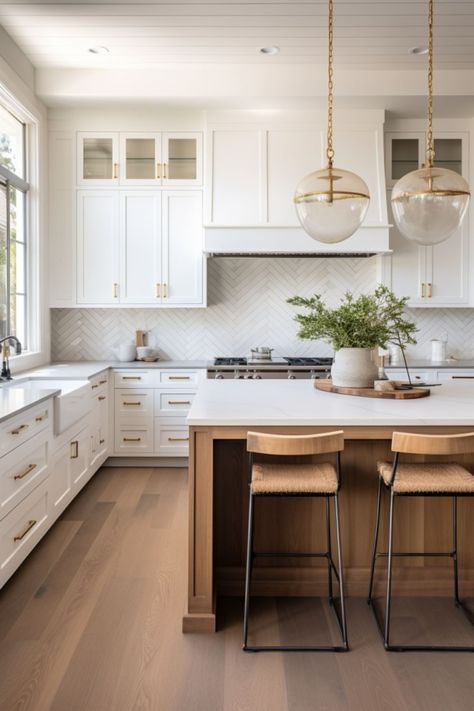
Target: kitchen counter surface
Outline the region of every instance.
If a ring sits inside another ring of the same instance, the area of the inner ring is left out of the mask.
[[[335,427],[388,425],[393,426],[474,426],[474,383],[462,382],[448,382],[433,388],[429,397],[413,400],[397,400],[356,397],[323,392],[315,389],[310,380],[206,380],[201,383],[186,421],[191,426],[217,425],[222,426],[310,426],[331,425]]]
[[[61,392],[57,387],[49,389],[46,383],[33,383],[30,381],[23,384],[4,385],[0,387],[0,422],[20,413],[30,407],[53,397]]]
[[[457,360],[435,361],[425,359],[427,360],[408,360],[408,365],[410,369],[424,368],[423,369],[429,368],[432,369],[474,369],[474,360]],[[404,369],[404,364],[402,362],[398,364],[392,364],[385,366],[385,370],[394,369]]]
[[[130,362],[108,361],[81,361],[75,362],[53,363],[35,370],[23,372],[16,375],[15,379],[21,380],[21,378],[82,379],[89,379],[110,368],[119,369],[154,369],[158,368],[165,369],[206,369],[211,363],[207,361],[182,361],[164,360],[162,361],[150,362],[136,361]]]

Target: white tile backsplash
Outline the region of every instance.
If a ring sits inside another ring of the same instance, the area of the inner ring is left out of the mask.
[[[135,329],[149,330],[151,339],[157,346],[163,359],[210,359],[217,355],[247,355],[253,346],[267,345],[286,355],[328,355],[332,351],[326,343],[301,341],[296,336],[297,326],[292,317],[297,310],[286,303],[288,296],[321,293],[334,305],[346,290],[358,293],[372,290],[376,283],[376,259],[244,258],[213,258],[208,262],[208,309],[52,309],[52,360],[97,360],[114,358],[112,348],[121,342],[134,338]],[[418,323],[418,345],[410,348],[409,357],[430,358],[431,338],[448,338],[447,352],[457,357],[474,358],[474,309],[412,309],[409,314]]]

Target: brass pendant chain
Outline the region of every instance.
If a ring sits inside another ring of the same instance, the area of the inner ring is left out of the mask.
[[[434,157],[435,158],[433,136],[433,52],[433,0],[429,0],[428,29],[429,27],[429,42],[428,47],[429,51],[428,70],[428,125],[426,149],[426,166],[429,168],[433,167]]]
[[[327,136],[327,156],[329,168],[332,168],[334,156],[333,141],[333,0],[328,0],[328,113]]]

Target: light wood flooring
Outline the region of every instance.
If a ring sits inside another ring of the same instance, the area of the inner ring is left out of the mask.
[[[338,711],[344,709],[352,711],[468,711],[474,704],[474,656],[470,654],[388,654],[384,650],[365,600],[352,598],[347,602],[351,651],[347,654],[244,654],[241,650],[242,601],[230,598],[219,600],[220,631],[214,635],[183,635],[180,626],[186,598],[187,543],[187,506],[186,471],[175,469],[101,469],[0,593],[0,711]],[[252,636],[256,642],[317,640],[335,631],[326,606],[317,600],[256,598],[252,608]],[[417,601],[404,600],[396,613],[400,634],[434,636],[436,630],[440,635],[472,634],[468,627],[458,626],[458,620],[447,600]]]

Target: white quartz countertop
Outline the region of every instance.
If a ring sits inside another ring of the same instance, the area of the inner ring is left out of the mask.
[[[282,425],[295,426],[332,425],[336,427],[377,425],[416,426],[431,425],[448,426],[474,426],[474,382],[460,381],[449,382],[433,388],[429,397],[412,400],[397,400],[366,398],[328,393],[316,390],[310,380],[232,380],[206,380],[200,384],[187,419],[189,426],[278,426]]]
[[[211,364],[207,361],[180,361],[165,360],[153,362],[136,361],[130,362],[108,361],[86,361],[55,363],[30,371],[20,373],[14,377],[19,379],[26,377],[32,378],[36,377],[56,379],[89,379],[110,368],[119,369],[154,369],[158,368],[165,369],[205,369]]]
[[[20,413],[30,407],[40,403],[60,393],[62,391],[56,387],[48,386],[47,382],[42,382],[34,383],[30,381],[23,384],[4,386],[0,387],[0,422]]]

